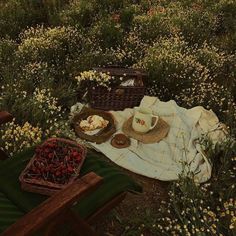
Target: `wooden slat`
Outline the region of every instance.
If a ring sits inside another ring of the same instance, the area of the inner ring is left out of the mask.
[[[121,202],[125,197],[127,193],[123,192],[116,196],[100,208],[94,213],[87,218],[86,221],[79,216],[79,214],[69,209],[69,210],[62,214],[64,215],[56,221],[51,225],[48,228],[47,234],[44,236],[47,236],[56,235],[55,228],[55,226],[60,224],[66,221],[72,226],[73,231],[75,235],[86,236],[96,236],[99,234],[93,230],[90,226],[90,224],[94,223],[109,212]]]
[[[125,192],[123,192],[116,196],[111,200],[99,209],[93,214],[89,216],[86,220],[90,224],[95,222],[101,217],[105,215],[120,203],[125,197],[127,193]]]
[[[67,221],[68,219],[72,227],[73,231],[76,235],[87,236],[98,236],[98,232],[97,234],[89,225],[86,221],[81,218],[78,214],[73,212],[72,210],[68,210],[66,213]]]
[[[13,116],[9,113],[5,111],[0,111],[0,125],[11,121],[13,118]]]
[[[73,204],[76,201],[83,196],[97,187],[101,183],[102,179],[101,177],[92,172],[89,173],[66,188],[60,191],[51,197],[27,214],[19,220],[4,232],[3,232],[1,236],[11,236],[15,235],[20,236],[26,236],[30,235],[34,233],[41,228],[51,220]]]

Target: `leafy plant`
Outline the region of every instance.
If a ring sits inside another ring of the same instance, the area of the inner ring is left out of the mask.
[[[73,70],[77,70],[76,65],[74,64],[77,58],[80,54],[82,50],[82,36],[79,31],[71,27],[63,27],[49,28],[40,27],[36,28],[31,28],[25,31],[21,35],[21,43],[18,48],[18,56],[22,62],[26,63],[43,62],[48,64],[48,66],[53,67],[56,73],[57,79],[61,79],[70,76],[73,72]]]
[[[59,15],[60,20],[59,20],[61,24],[74,26],[78,28],[81,28],[81,30],[84,30],[84,27],[90,27],[95,21],[97,19],[98,9],[97,5],[95,1],[87,1],[81,0],[83,1],[73,1],[60,12]]]

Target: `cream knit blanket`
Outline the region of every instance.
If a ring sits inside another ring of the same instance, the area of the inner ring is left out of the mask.
[[[225,136],[226,132],[223,126],[219,121],[216,115],[211,111],[206,110],[202,107],[198,106],[191,109],[186,109],[177,105],[175,101],[161,102],[158,98],[154,97],[145,96],[141,102],[141,106],[149,107],[153,110],[153,114],[158,115],[170,125],[170,130],[167,136],[158,143],[152,144],[144,144],[133,139],[131,139],[131,146],[123,149],[117,149],[110,145],[110,140],[102,144],[98,144],[90,143],[95,149],[103,153],[112,161],[118,165],[138,174],[157,179],[166,181],[177,180],[181,173],[186,173],[190,171],[194,174],[196,182],[206,182],[211,176],[211,166],[205,155],[199,142],[199,139],[204,135],[208,135],[211,140],[215,143],[222,140]],[[123,111],[111,111],[115,118],[117,127],[117,133],[120,133],[124,121],[133,115],[134,109],[126,109]]]

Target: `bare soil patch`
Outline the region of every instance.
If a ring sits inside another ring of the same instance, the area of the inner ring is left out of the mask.
[[[129,226],[125,226],[128,221],[133,218],[137,218],[137,220],[142,222],[142,218],[145,217],[145,212],[147,209],[158,210],[159,207],[162,200],[167,200],[167,189],[170,182],[165,182],[145,177],[131,172],[123,169],[123,171],[127,173],[130,176],[138,183],[143,187],[143,193],[139,194],[128,193],[126,197],[123,202],[112,211],[108,216],[104,216],[96,225],[96,231],[102,235],[111,236],[121,236],[126,235],[124,228]],[[149,236],[154,235],[147,230],[142,234],[145,236]]]

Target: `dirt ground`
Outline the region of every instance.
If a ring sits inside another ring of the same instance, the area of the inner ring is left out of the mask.
[[[137,194],[128,193],[126,197],[120,205],[115,208],[111,214],[105,217],[98,222],[95,227],[97,232],[98,232],[103,236],[121,236],[125,235],[124,231],[124,227],[121,227],[122,222],[125,222],[134,217],[138,218],[142,221],[143,213],[146,209],[154,209],[158,208],[161,201],[167,199],[167,192],[168,182],[164,182],[139,175],[133,173],[123,169],[123,171],[127,173],[130,176],[143,187],[143,193]],[[148,232],[143,234],[143,236],[154,236]],[[120,217],[117,219],[117,215]],[[121,220],[119,223],[119,218]]]

